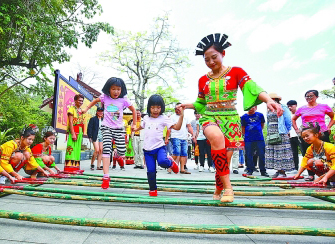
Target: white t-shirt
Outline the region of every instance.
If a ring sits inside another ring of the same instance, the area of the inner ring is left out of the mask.
[[[191,123],[189,121],[184,114],[183,122],[180,130],[177,130],[171,129],[171,138],[175,138],[185,140],[189,139],[188,138],[188,130],[186,126],[186,125]],[[173,122],[175,125],[178,121],[180,116],[176,114],[172,114],[170,118]]]
[[[291,137],[298,137],[298,136],[294,128],[293,127],[292,125],[290,132],[289,130],[290,136]],[[302,120],[300,116],[296,121],[297,126],[300,131],[301,124],[302,126]],[[294,115],[293,113],[291,117],[295,116]]]
[[[198,140],[205,140],[206,138],[203,133],[202,125],[200,125],[199,121],[197,121],[197,125],[199,125],[199,133],[197,139]]]

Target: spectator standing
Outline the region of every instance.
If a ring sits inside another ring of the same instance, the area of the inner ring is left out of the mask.
[[[276,178],[280,175],[286,178],[286,172],[294,170],[294,166],[293,155],[290,143],[289,136],[289,132],[291,128],[292,124],[290,112],[287,106],[279,103],[282,98],[275,93],[270,93],[269,95],[276,103],[280,104],[282,108],[284,112],[282,116],[278,117],[277,114],[270,111],[268,111],[267,118],[267,133],[268,139],[273,136],[277,136],[278,140],[276,143],[267,141],[265,159],[266,157],[266,169],[274,169],[278,171],[271,177]]]
[[[144,169],[144,158],[143,147],[144,135],[144,131],[137,131],[135,132],[132,133],[133,140],[132,138],[133,143],[134,155],[134,161],[135,165],[134,168],[137,169]],[[141,124],[141,113],[139,109],[137,109],[136,112],[137,113],[136,128],[139,128]]]
[[[101,170],[104,168],[101,166],[102,156],[102,151],[103,147],[102,138],[102,134],[100,129],[103,118],[103,114],[104,108],[100,107],[98,107],[96,112],[96,116],[92,117],[89,121],[87,130],[87,134],[89,139],[92,143],[94,148],[94,152],[91,161],[91,170],[94,170],[94,162],[96,158],[97,160],[97,170]]]
[[[296,174],[299,168],[299,147],[302,153],[303,151],[301,145],[302,139],[296,132],[294,128],[293,129],[293,125],[289,133],[290,137],[290,141],[292,150],[295,168],[294,172],[291,172]],[[292,114],[292,119],[295,114],[297,110],[297,103],[295,100],[291,100],[287,102],[287,105]],[[301,117],[299,117],[296,121],[297,127],[300,128],[302,124]],[[304,157],[304,152],[303,155]]]
[[[187,153],[188,145],[187,141],[188,137],[188,131],[192,136],[193,140],[195,140],[193,130],[191,125],[188,119],[184,117],[182,126],[180,130],[169,129],[167,132],[167,138],[171,133],[171,140],[173,148],[173,154],[172,156],[174,160],[177,164],[177,166],[180,161],[180,173],[183,174],[192,174],[184,169],[187,161],[187,159],[188,154]],[[175,107],[175,114],[171,115],[171,119],[173,123],[177,123],[179,119],[181,113],[180,110]],[[180,104],[181,103],[177,103],[176,106]],[[172,172],[169,169],[168,172]]]
[[[204,171],[205,154],[207,154],[207,161],[209,169],[209,170],[211,173],[215,173],[215,169],[213,168],[213,164],[211,156],[211,147],[209,143],[207,143],[207,138],[204,136],[202,127],[199,122],[199,119],[197,122],[197,143],[199,147],[200,166],[199,171],[200,172]],[[202,115],[198,115],[200,119],[201,116]]]
[[[253,106],[248,112],[241,117],[242,128],[242,132],[244,136],[246,156],[247,175],[251,175],[255,171],[255,167],[253,159],[254,152],[257,152],[259,159],[259,167],[262,176],[269,176],[266,171],[265,164],[265,144],[264,140],[263,131],[265,121],[264,116],[262,113],[257,112],[257,106]]]
[[[320,139],[325,142],[330,142],[329,138],[331,130],[331,128],[335,122],[333,118],[334,118],[334,113],[330,107],[326,104],[320,104],[316,101],[319,95],[318,90],[308,90],[305,94],[305,98],[308,104],[298,108],[295,114],[292,118],[292,125],[298,135],[301,135],[300,129],[297,124],[297,119],[301,116],[303,127],[307,127],[309,122],[315,123],[317,121],[320,126],[321,137]],[[301,142],[303,154],[304,156],[309,145],[305,141]],[[305,179],[308,181],[313,181],[315,175],[312,171],[308,171],[309,177]],[[330,117],[330,121],[327,127],[325,123],[325,117],[326,115]]]

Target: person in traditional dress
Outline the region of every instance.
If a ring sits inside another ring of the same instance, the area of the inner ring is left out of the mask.
[[[240,119],[235,106],[236,102],[238,86],[241,89],[244,97],[244,110],[248,110],[252,107],[264,102],[271,111],[277,111],[278,117],[283,113],[282,108],[272,100],[264,90],[258,86],[242,68],[236,67],[224,66],[222,62],[225,55],[224,49],[232,45],[227,41],[228,35],[216,33],[206,36],[197,44],[196,55],[202,55],[208,68],[210,68],[210,72],[200,78],[198,84],[199,90],[198,97],[195,103],[191,104],[181,104],[180,107],[197,110],[202,116],[199,122],[203,126],[204,134],[211,144],[211,152],[216,170],[216,188],[213,199],[223,202],[231,202],[235,199],[229,176],[229,162],[234,150],[239,150],[244,148]],[[224,195],[220,195],[224,189]]]
[[[317,121],[314,126],[313,122],[309,122],[302,130],[302,138],[306,143],[310,144],[302,161],[301,166],[298,172],[294,178],[298,179],[305,169],[307,169],[315,173],[319,178],[315,179],[313,183],[321,183],[325,185],[329,183],[334,186],[335,178],[335,146],[332,144],[321,140],[321,134],[320,132],[321,128]]]
[[[84,97],[81,93],[74,96],[74,101],[75,105],[70,107],[67,112],[68,118],[68,138],[65,158],[65,162],[64,171],[72,172],[80,170],[81,145],[83,137],[85,121],[86,116],[82,111],[81,106],[83,105]]]
[[[51,148],[54,143],[56,139],[56,134],[57,134],[54,128],[50,126],[46,126],[42,131],[42,134],[43,142],[39,144],[37,144],[31,149],[34,157],[39,166],[50,173],[51,174],[55,174],[55,172],[51,169],[54,168],[59,173],[62,171],[57,167],[55,163],[55,159],[52,155],[52,148]]]
[[[37,173],[40,172],[46,176],[49,176],[49,174],[39,166],[34,157],[32,153],[30,148],[35,138],[35,134],[37,133],[38,129],[36,125],[30,125],[24,128],[19,139],[12,140],[5,143],[0,147],[0,151],[1,157],[0,162],[0,166],[7,172],[17,180],[21,180],[24,178],[18,173],[20,169],[24,168],[25,172],[35,171],[31,176],[32,178],[36,177]],[[4,183],[5,178],[1,178],[0,182]]]

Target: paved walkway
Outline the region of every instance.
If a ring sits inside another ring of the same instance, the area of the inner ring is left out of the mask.
[[[331,211],[311,210],[287,210],[220,207],[196,206],[184,206],[161,204],[150,205],[146,204],[115,203],[91,201],[83,201],[48,199],[16,195],[8,195],[0,198],[1,209],[15,211],[53,215],[94,218],[105,218],[117,220],[126,220],[156,222],[164,222],[178,224],[201,224],[251,226],[299,226],[325,228],[335,228],[335,212]],[[0,243],[102,243],[175,243],[190,243],[194,244],[215,243],[223,242],[228,243],[335,243],[335,238],[329,237],[296,236],[284,235],[265,235],[247,234],[223,235],[174,233],[91,227],[69,226],[20,221],[8,219],[0,219],[1,232]],[[252,197],[236,196],[238,200],[255,202],[259,201],[296,202],[324,202],[312,197],[287,196],[283,197]],[[158,178],[209,179],[214,179],[214,174],[209,172],[199,172],[194,170],[194,161],[189,160],[187,165],[192,175],[167,174],[165,170],[158,170]],[[119,169],[111,171],[111,175],[120,175],[142,177],[146,177],[146,170],[135,169],[130,165],[126,165],[126,172]],[[198,199],[211,199],[211,195],[204,194],[159,192],[159,196],[166,196],[182,198],[184,197]],[[147,191],[116,188],[111,188],[108,192],[148,195]],[[104,191],[99,188],[56,185],[48,185],[44,187]],[[82,161],[82,167],[86,172],[101,173],[103,171],[89,170],[90,161]],[[242,168],[239,175],[231,175],[232,179],[241,179]],[[275,172],[270,170],[270,174]]]

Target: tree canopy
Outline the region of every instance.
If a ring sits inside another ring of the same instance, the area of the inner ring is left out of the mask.
[[[146,91],[150,83],[157,85],[161,83],[166,86],[182,84],[183,80],[183,75],[186,67],[190,66],[189,60],[187,56],[188,50],[179,47],[179,44],[171,32],[167,13],[165,16],[156,18],[150,32],[139,32],[135,33],[123,31],[116,31],[112,37],[111,49],[105,52],[100,55],[101,60],[109,65],[116,70],[127,75],[129,79],[127,89],[130,84],[138,108],[143,112],[144,106],[144,101],[146,98]]]
[[[65,48],[77,48],[79,41],[90,47],[97,40],[98,34],[102,31],[112,34],[114,28],[107,23],[88,21],[98,14],[102,13],[102,9],[97,0],[21,0],[2,0],[0,4],[0,83],[5,82],[10,85],[0,93],[0,99],[10,89],[18,85],[22,85],[27,79],[36,78],[44,87],[49,80],[44,72],[43,74],[43,68],[48,67],[53,71],[52,64],[54,62],[62,63],[70,60],[70,56]]]

